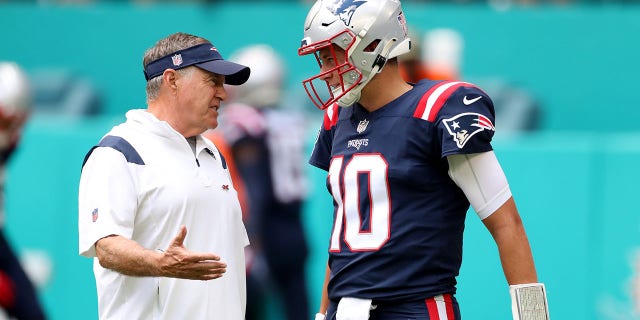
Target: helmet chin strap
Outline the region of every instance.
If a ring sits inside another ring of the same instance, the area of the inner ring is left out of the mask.
[[[368,82],[385,66],[389,52],[390,52],[392,43],[396,41],[394,38],[386,43],[382,50],[373,63],[372,69],[368,76],[356,86],[343,95],[337,102],[339,106],[344,107],[348,107],[359,101],[361,95],[361,91]]]

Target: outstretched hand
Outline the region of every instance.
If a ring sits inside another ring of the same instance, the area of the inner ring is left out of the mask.
[[[187,234],[187,229],[183,224],[178,233],[164,253],[160,261],[160,268],[162,276],[169,277],[196,280],[211,280],[221,277],[226,271],[226,263],[220,261],[220,257],[213,253],[190,252],[183,244]]]

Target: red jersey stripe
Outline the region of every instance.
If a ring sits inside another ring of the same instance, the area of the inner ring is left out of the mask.
[[[422,118],[423,115],[427,106],[427,100],[435,90],[439,88],[439,87],[448,83],[451,83],[451,81],[444,81],[439,83],[438,83],[433,86],[422,96],[414,113],[414,117],[421,118]]]
[[[473,84],[465,82],[457,82],[445,81],[435,85],[426,92],[421,99],[415,112],[414,111],[414,116],[432,122],[434,121],[438,113],[452,93],[460,87],[475,87]]]
[[[426,298],[425,303],[428,311],[429,319],[432,320],[440,320],[437,304],[434,297],[431,297],[427,299]]]
[[[323,124],[325,130],[330,130],[333,126],[337,124],[339,112],[339,106],[336,102],[334,104],[326,109],[325,108],[325,112]]]
[[[453,302],[451,294],[443,294],[444,299],[445,303],[446,309],[447,318],[450,320],[456,320],[454,311]]]
[[[438,113],[449,97],[452,93],[460,87],[464,85],[464,83],[459,83],[452,85],[447,88],[439,95],[437,97],[431,108],[426,121],[432,122],[434,121]]]

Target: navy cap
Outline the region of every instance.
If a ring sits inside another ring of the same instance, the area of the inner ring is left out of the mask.
[[[166,69],[179,69],[194,65],[200,68],[210,72],[225,76],[225,83],[231,85],[240,85],[244,83],[248,80],[250,73],[250,68],[246,66],[229,61],[223,59],[221,55],[213,45],[209,43],[203,43],[186,49],[180,50],[153,61],[146,65],[144,71],[145,78],[147,81],[157,76],[162,75]]]

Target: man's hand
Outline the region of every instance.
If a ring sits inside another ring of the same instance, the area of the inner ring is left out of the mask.
[[[195,280],[210,280],[222,277],[226,270],[226,263],[220,261],[220,257],[212,253],[201,253],[189,251],[183,244],[186,237],[187,231],[185,226],[181,226],[180,230],[167,249],[160,260],[160,270],[161,276]]]
[[[137,276],[168,277],[195,280],[209,280],[221,277],[226,271],[227,264],[220,261],[220,257],[213,253],[190,252],[184,245],[187,231],[185,226],[181,226],[179,232],[169,245],[166,251],[145,248],[136,242],[118,235],[112,235],[104,237],[96,242],[96,255],[101,266],[129,276]]]

